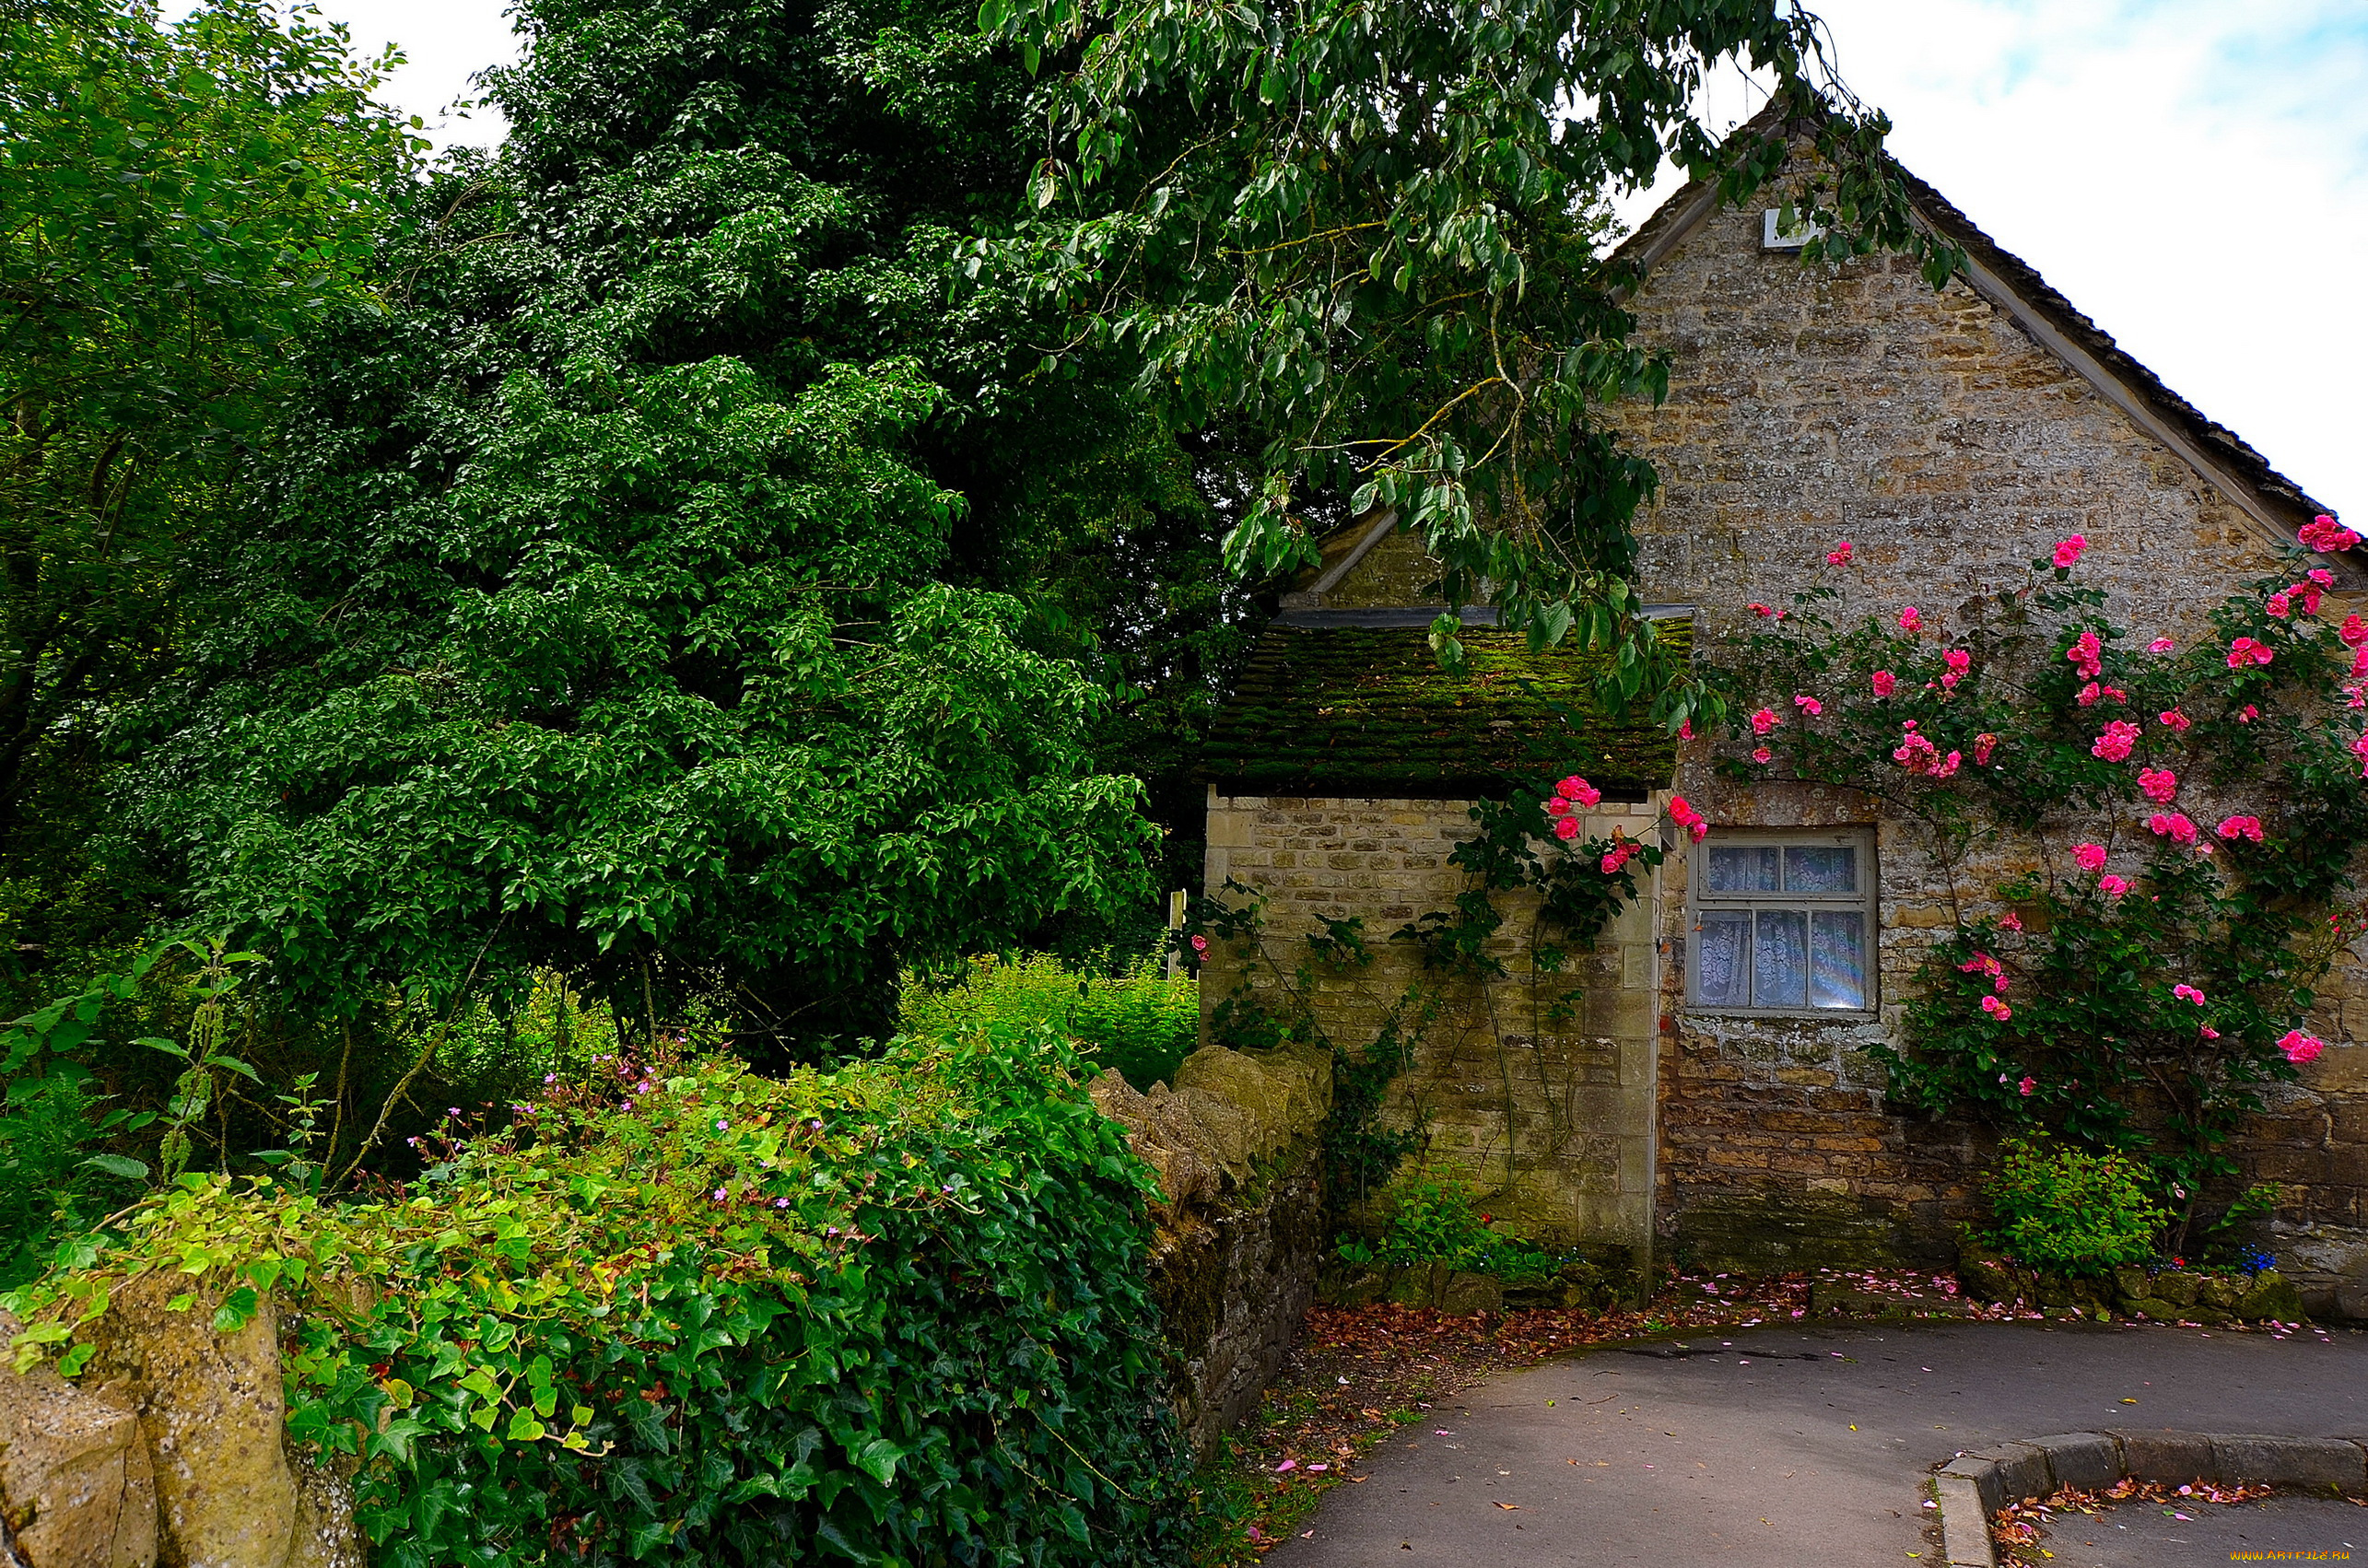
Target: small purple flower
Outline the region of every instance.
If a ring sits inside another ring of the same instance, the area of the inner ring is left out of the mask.
[[[555,1084],[557,1081],[557,1073],[546,1073],[543,1081],[545,1085]]]
[[[838,1227],[833,1226],[826,1229],[826,1235],[835,1236],[839,1234]]]
[[[791,1201],[785,1197],[780,1197],[773,1199],[773,1207],[780,1209],[788,1207]]]
[[[728,1129],[730,1125],[729,1120],[720,1118],[715,1121],[714,1126],[715,1130],[721,1132]]]
[[[720,1203],[727,1199],[727,1188],[718,1188],[712,1194],[713,1200]]]
[[[456,1118],[461,1117],[463,1113],[460,1107],[450,1107],[448,1110],[448,1117]]]

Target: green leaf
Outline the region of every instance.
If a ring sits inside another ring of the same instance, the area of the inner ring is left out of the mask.
[[[126,1156],[111,1154],[100,1154],[88,1157],[83,1162],[86,1166],[99,1169],[106,1174],[127,1179],[141,1180],[148,1177],[149,1168],[144,1162]]]

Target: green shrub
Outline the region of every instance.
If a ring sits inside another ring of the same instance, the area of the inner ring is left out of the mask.
[[[389,1202],[338,1206],[283,1186],[193,1174],[146,1205],[122,1239],[82,1246],[72,1268],[6,1300],[29,1324],[19,1358],[62,1349],[61,1370],[79,1371],[78,1324],[102,1293],[144,1270],[193,1270],[191,1305],[234,1328],[275,1290],[291,1324],[289,1435],[301,1445],[360,1455],[356,1515],[389,1568],[660,1561],[684,1566],[829,1561],[881,1564],[1155,1564],[1178,1560],[1185,1480],[1146,1279],[1142,1204],[1151,1178],[1078,1087],[1082,1061],[1054,1033],[990,1030],[954,1043],[897,1041],[884,1059],[767,1080],[723,1058],[647,1064],[612,1057],[543,1093],[509,1133],[421,1140],[427,1174]]]
[[[2032,1267],[2071,1275],[2093,1275],[2152,1258],[2169,1215],[2149,1198],[2145,1165],[2118,1153],[2094,1154],[2043,1138],[2010,1139],[2001,1147],[1999,1165],[1985,1184],[1993,1216],[1992,1244],[2006,1255]]]
[[[913,1035],[942,1035],[979,1024],[1022,1028],[1049,1024],[1078,1039],[1097,1065],[1117,1070],[1140,1091],[1171,1077],[1198,1041],[1199,1008],[1197,981],[1188,975],[1170,980],[1156,954],[1120,966],[1105,960],[1081,972],[1047,954],[1027,954],[1010,961],[990,955],[975,959],[950,987],[908,976],[902,996],[902,1025]]]
[[[1489,1216],[1479,1211],[1470,1188],[1459,1182],[1418,1176],[1398,1184],[1384,1200],[1387,1217],[1379,1237],[1371,1243],[1354,1239],[1341,1245],[1340,1257],[1353,1265],[1391,1268],[1442,1266],[1459,1270],[1495,1275],[1514,1283],[1552,1275],[1560,1260],[1534,1244],[1496,1234],[1489,1228]]]

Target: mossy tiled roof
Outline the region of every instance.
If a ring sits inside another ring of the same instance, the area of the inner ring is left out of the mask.
[[[1502,793],[1508,781],[1579,773],[1615,798],[1638,799],[1668,782],[1674,769],[1674,742],[1638,709],[1615,719],[1601,712],[1593,691],[1604,658],[1557,649],[1530,653],[1520,635],[1469,627],[1462,635],[1467,668],[1457,675],[1441,670],[1422,628],[1272,629],[1260,642],[1233,698],[1221,711],[1206,748],[1203,773],[1230,793],[1476,798]],[[1690,644],[1691,626],[1674,621],[1659,627],[1663,641]],[[1567,724],[1553,704],[1568,704],[1572,721]]]

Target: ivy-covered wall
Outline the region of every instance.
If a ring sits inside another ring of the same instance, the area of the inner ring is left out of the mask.
[[[1379,1127],[1413,1133],[1420,1143],[1409,1163],[1470,1182],[1492,1215],[1536,1237],[1647,1246],[1651,1238],[1652,1133],[1657,980],[1650,896],[1639,901],[1560,973],[1540,973],[1531,943],[1536,895],[1519,891],[1498,895],[1506,919],[1487,945],[1507,974],[1484,985],[1427,969],[1418,945],[1389,938],[1427,912],[1449,908],[1468,880],[1448,857],[1477,834],[1468,800],[1222,795],[1211,790],[1206,893],[1239,903],[1228,882],[1263,896],[1265,922],[1258,954],[1224,942],[1212,944],[1202,974],[1202,1006],[1213,1038],[1225,1034],[1217,1009],[1243,987],[1273,1014],[1289,1011],[1278,991],[1294,988],[1331,1040],[1360,1051],[1395,1020],[1414,1033],[1413,1059],[1387,1092]],[[1310,963],[1306,940],[1327,921],[1362,918],[1372,957],[1359,965]],[[1583,838],[1653,833],[1658,805],[1606,803],[1585,822]],[[1411,995],[1436,1003],[1418,1026]]]

